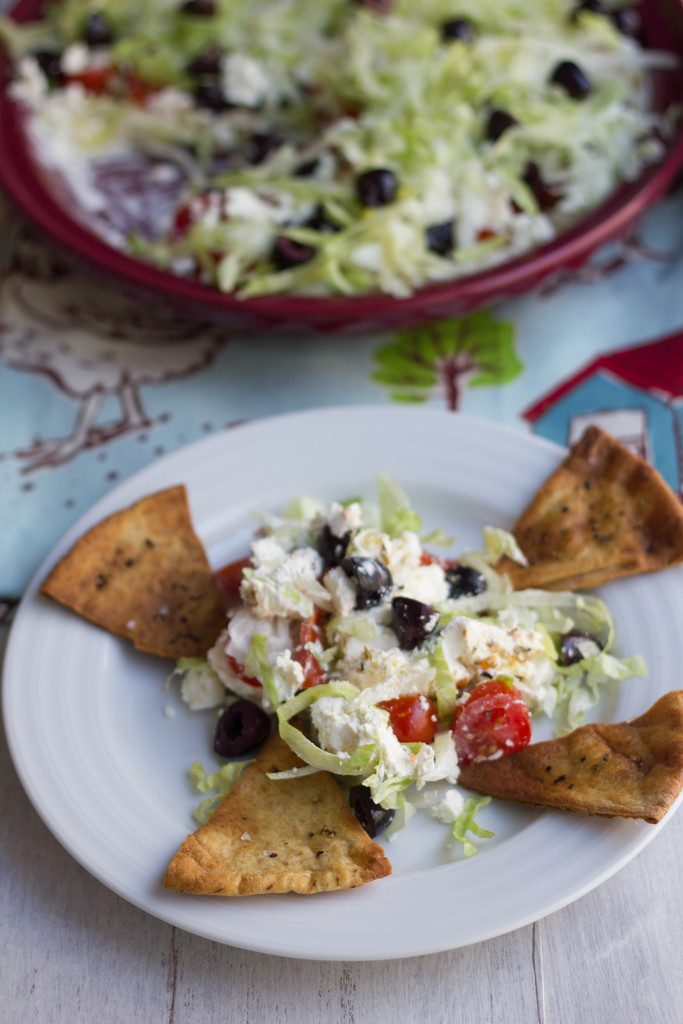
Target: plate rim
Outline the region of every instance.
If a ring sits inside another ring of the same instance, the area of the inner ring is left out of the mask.
[[[363,404],[322,407],[256,418],[180,447],[149,464],[120,482],[86,510],[61,537],[36,569],[17,608],[7,641],[2,674],[2,711],[6,740],[17,776],[35,811],[58,842],[85,870],[118,896],[161,921],[207,939],[259,953],[297,959],[378,961],[409,958],[464,947],[518,930],[559,910],[585,895],[617,873],[646,847],[668,823],[683,800],[683,792],[660,823],[644,828],[639,838],[601,870],[591,875],[585,883],[549,901],[540,915],[534,911],[518,915],[514,923],[471,930],[469,937],[456,943],[423,940],[416,934],[414,948],[398,953],[356,956],[347,948],[321,954],[314,949],[285,950],[283,942],[276,946],[270,941],[252,941],[220,934],[219,928],[183,921],[181,905],[169,903],[168,911],[149,902],[157,894],[154,888],[147,893],[147,901],[124,881],[114,880],[78,846],[42,799],[39,786],[25,768],[23,755],[13,734],[11,696],[7,681],[12,672],[20,629],[47,571],[64,554],[83,531],[106,515],[138,498],[129,495],[120,502],[119,495],[132,489],[141,497],[145,494],[144,481],[152,467],[163,472],[179,455],[217,446],[245,431],[260,430],[322,417],[355,416],[363,413],[403,419],[406,415],[432,419],[442,425],[455,421],[493,435],[502,433],[557,456],[566,454],[566,448],[514,426],[459,412],[454,413],[428,407],[412,408]]]

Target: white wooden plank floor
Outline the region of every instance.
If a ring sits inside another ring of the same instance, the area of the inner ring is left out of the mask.
[[[492,941],[454,952],[394,962],[365,963],[321,963],[282,959],[241,951],[183,933],[133,908],[88,875],[60,846],[35,814],[18,781],[0,733],[0,1023],[5,1024],[305,1024],[393,1024],[397,1021],[457,1024],[680,1024],[683,1018],[681,851],[683,847],[683,813],[628,867],[596,891],[540,923]]]

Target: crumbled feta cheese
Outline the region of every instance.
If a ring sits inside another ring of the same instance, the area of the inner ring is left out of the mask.
[[[448,599],[448,586],[444,571],[438,564],[429,565],[421,565],[402,575],[395,581],[394,596],[402,596],[411,598],[432,606],[438,606]]]
[[[203,664],[200,666],[191,668],[184,672],[180,687],[180,693],[183,700],[193,711],[216,707],[224,702],[226,696],[224,686],[221,680],[209,664]]]
[[[336,502],[332,502],[327,518],[327,522],[332,533],[337,537],[341,538],[349,531],[360,529],[362,525],[362,510],[359,503],[353,502],[348,505],[344,506]]]
[[[293,660],[288,650],[276,657],[273,667],[274,681],[281,699],[285,701],[293,697],[303,685],[305,676],[303,668],[299,663]]]
[[[433,817],[445,824],[451,824],[455,822],[464,808],[464,800],[461,794],[455,789],[448,789],[441,799],[437,803],[431,807],[430,812]]]
[[[330,595],[333,614],[340,617],[347,617],[354,610],[357,598],[356,588],[342,568],[338,566],[329,570],[323,578],[323,585]]]
[[[240,837],[242,841],[249,841],[251,840],[251,836],[249,832],[245,831]]]
[[[234,53],[223,58],[222,65],[222,78],[223,88],[227,98],[232,104],[248,107],[256,107],[268,100],[275,98],[276,91],[264,63],[240,53]]]
[[[242,599],[253,608],[255,614],[263,618],[286,616],[303,619],[311,616],[316,605],[326,609],[331,607],[330,593],[317,581],[324,567],[320,555],[312,548],[299,548],[275,565],[260,565],[253,569],[244,571],[240,592]]]
[[[13,98],[32,106],[37,106],[48,93],[48,84],[47,79],[34,57],[26,56],[19,61],[14,78],[10,86],[10,93]]]
[[[236,186],[226,190],[224,194],[225,208],[230,218],[248,221],[251,225],[283,223],[294,215],[296,208],[293,198],[282,194],[268,193],[268,202],[252,189],[242,186]]]
[[[445,780],[451,783],[456,783],[459,773],[459,769],[456,749],[451,732],[438,733],[431,746],[426,744],[421,747],[416,757],[415,774],[416,789],[421,789],[425,784]]]
[[[362,556],[374,558],[386,565],[390,571],[394,585],[392,596],[399,595],[409,597],[434,606],[441,604],[448,598],[448,587],[443,569],[437,564],[421,565],[422,550],[418,535],[408,530],[395,539],[378,530],[362,529],[352,538],[347,552],[349,556]]]
[[[546,686],[554,676],[554,663],[544,652],[543,638],[539,631],[515,626],[508,628],[466,617],[458,616],[449,623],[441,634],[442,647],[450,670],[458,683],[481,678],[485,672],[487,678],[499,675],[511,676],[524,692],[532,692]]]
[[[266,536],[256,540],[251,544],[252,558],[254,565],[258,567],[263,566],[276,566],[281,564],[287,557],[287,553],[277,540],[271,536]]]
[[[231,617],[228,625],[225,646],[225,653],[236,660],[240,666],[244,665],[255,634],[266,636],[266,651],[269,656],[276,656],[288,650],[291,646],[291,634],[288,622],[282,618],[265,619],[257,617],[250,609],[242,607],[237,609]]]
[[[399,650],[396,646],[395,634],[391,648],[387,650],[365,648],[360,660],[350,666],[348,656],[344,662],[345,678],[363,691],[360,699],[366,702],[375,703],[411,693],[429,695],[434,692],[435,673],[426,656],[418,651],[406,652]]]
[[[83,72],[88,66],[90,55],[88,47],[82,42],[74,42],[67,47],[62,54],[60,64],[62,71],[68,75],[77,75]]]
[[[192,109],[193,105],[192,97],[186,92],[174,87],[168,87],[151,93],[146,102],[147,109],[162,114],[181,114]]]

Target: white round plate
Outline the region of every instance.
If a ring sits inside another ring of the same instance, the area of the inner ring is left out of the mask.
[[[479,816],[497,835],[464,861],[444,842],[449,830],[420,813],[387,847],[394,875],[353,891],[310,896],[274,895],[236,899],[185,896],[164,890],[161,881],[167,861],[192,826],[191,811],[197,800],[188,783],[186,769],[195,759],[211,765],[210,738],[214,713],[189,713],[163,685],[170,666],[134,652],[129,646],[39,596],[40,581],[80,534],[111,512],[156,489],[180,482],[187,484],[196,528],[216,567],[244,553],[254,528],[253,509],[279,510],[289,497],[306,493],[327,499],[372,493],[375,473],[387,472],[403,484],[429,530],[438,526],[457,536],[457,548],[477,546],[483,524],[509,525],[563,454],[558,447],[515,431],[463,416],[416,408],[354,407],[303,413],[263,420],[204,440],[160,460],[111,492],[74,526],[37,572],[18,611],[7,651],[4,681],[4,715],[10,747],[19,775],[37,811],[59,840],[84,867],[119,894],[159,918],[211,939],[262,952],[315,959],[383,959],[430,953],[490,938],[534,921],[586,893],[629,861],[663,827],[629,821],[605,820],[492,803]],[[614,615],[621,654],[642,653],[650,669],[647,680],[630,680],[612,693],[598,713],[609,721],[633,717],[679,683],[682,648],[683,590],[681,569],[614,583],[603,589]],[[169,719],[163,709],[171,702],[177,714]]]

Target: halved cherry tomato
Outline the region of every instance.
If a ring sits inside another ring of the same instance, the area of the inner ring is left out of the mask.
[[[171,233],[172,238],[180,238],[185,236],[195,223],[201,220],[208,209],[213,206],[217,209],[219,220],[225,220],[227,215],[226,201],[222,193],[213,190],[196,195],[179,207],[176,213]]]
[[[116,73],[116,69],[111,65],[104,65],[87,68],[77,73],[66,76],[66,83],[77,83],[81,85],[86,92],[96,95],[101,95],[107,92],[112,81]]]
[[[242,579],[243,570],[251,565],[251,558],[247,556],[226,565],[215,572],[214,576],[222,595],[223,599],[227,602],[231,602],[237,599],[239,595],[240,586]]]
[[[299,630],[299,641],[292,654],[292,659],[302,666],[304,673],[303,690],[326,682],[326,672],[313,653],[306,648],[306,644],[322,641],[325,615],[321,608],[316,608],[312,616],[302,621]]]
[[[432,701],[421,695],[405,695],[396,698],[380,702],[377,707],[387,710],[389,714],[390,724],[399,742],[418,742],[431,743],[436,733],[438,721],[436,706]]]
[[[231,656],[226,654],[226,660],[228,664],[237,677],[249,685],[255,687],[261,688],[262,685],[260,681],[254,677],[249,676],[242,665],[237,660]]]
[[[495,679],[474,687],[466,703],[456,708],[451,727],[460,763],[466,764],[487,759],[501,751],[505,756],[527,746],[531,737],[531,717],[521,692],[503,680]]]
[[[127,72],[124,78],[124,88],[127,95],[136,105],[144,105],[149,97],[158,91],[159,86],[154,86],[140,78],[132,72]]]

